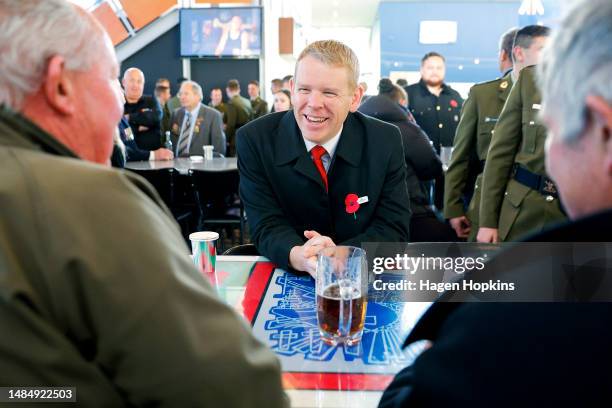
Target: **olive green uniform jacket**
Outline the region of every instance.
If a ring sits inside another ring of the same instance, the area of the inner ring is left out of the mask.
[[[253,111],[250,100],[238,95],[236,95],[229,100],[226,106],[227,110],[226,135],[228,147],[227,151],[229,156],[235,156],[235,139],[236,131],[242,126],[249,122],[253,117]]]
[[[165,141],[165,134],[167,131],[171,131],[171,123],[172,113],[173,113],[170,109],[168,103],[167,103],[162,106],[163,110],[163,114],[161,122],[161,131],[162,141]]]
[[[254,338],[244,320],[218,298],[214,290],[192,265],[187,248],[176,224],[152,187],[141,178],[131,174],[80,160],[62,144],[22,117],[0,107],[0,366],[0,385],[5,386],[76,386],[77,406],[92,407],[154,406],[161,407],[244,407],[283,406],[286,400],[281,387],[279,363],[272,352]]]
[[[170,114],[171,114],[177,109],[181,107],[180,100],[177,93],[177,95],[176,95],[168,100],[167,103]]]
[[[268,113],[268,103],[260,97],[259,96],[255,99],[250,101],[253,112],[253,119],[259,118],[260,117]]]
[[[499,240],[504,241],[514,241],[526,234],[539,232],[549,225],[566,219],[558,199],[550,195],[546,196],[520,183],[513,179],[513,169],[515,165],[520,165],[533,173],[546,176],[544,147],[546,136],[546,128],[538,121],[538,114],[540,109],[541,97],[535,83],[535,66],[523,68],[516,84],[512,88],[495,129],[495,134],[490,145],[484,171],[480,208],[480,227],[498,228]]]
[[[482,178],[482,167],[487,155],[494,128],[512,86],[511,74],[509,73],[502,78],[474,85],[471,89],[468,97],[463,106],[460,120],[455,137],[452,158],[445,179],[444,217],[448,219],[466,215],[471,223],[470,241],[474,241],[478,230],[478,217],[480,201],[480,190]],[[473,190],[473,195],[465,214],[463,196],[472,188],[468,184],[473,178],[472,174],[478,174]]]
[[[212,105],[212,103],[209,103],[208,106],[215,109],[221,113],[223,118],[223,123],[226,124],[227,124],[227,105],[223,102],[222,101],[219,105],[215,106]]]

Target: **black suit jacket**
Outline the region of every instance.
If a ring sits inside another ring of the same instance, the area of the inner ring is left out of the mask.
[[[409,237],[410,209],[406,181],[406,171],[401,136],[396,127],[358,113],[350,113],[346,120],[328,174],[329,192],[328,194],[306,147],[292,110],[267,115],[242,127],[237,134],[238,165],[240,173],[240,194],[245,206],[253,241],[262,255],[266,256],[282,268],[287,268],[290,249],[305,242],[303,230],[315,230],[332,238],[336,244],[359,245],[363,242],[407,241]],[[361,205],[355,216],[346,212],[345,199],[351,192],[370,201]]]
[[[438,300],[421,318],[407,339],[406,344],[423,339],[433,340],[433,346],[418,357],[413,365],[403,370],[398,374],[381,399],[380,407],[428,407],[451,406],[481,407],[570,406],[609,406],[612,402],[612,377],[609,372],[612,361],[612,326],[610,322],[612,303],[449,303]],[[527,239],[534,242],[610,242],[612,237],[612,211],[607,211],[550,230]],[[524,268],[519,271],[508,266],[522,262],[511,247],[496,257],[495,262],[506,263],[509,275],[528,272]],[[453,295],[446,291],[442,298]]]
[[[415,124],[410,122],[408,113],[402,109],[400,105],[383,94],[369,97],[366,102],[362,102],[358,110],[364,114],[398,126],[401,133],[407,167],[407,183],[410,196],[413,215],[430,214],[429,195],[421,181],[430,180],[441,175],[443,171],[441,162],[426,134]]]
[[[155,150],[161,147],[161,134],[160,129],[163,112],[161,107],[157,99],[149,95],[144,95],[134,104],[126,102],[124,105],[124,114],[129,114],[129,123],[133,131],[136,142],[139,148],[145,150]],[[144,126],[148,130],[139,130],[139,126]]]

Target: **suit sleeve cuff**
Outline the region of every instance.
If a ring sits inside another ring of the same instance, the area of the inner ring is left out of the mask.
[[[446,205],[444,209],[444,217],[445,219],[449,219],[464,216],[465,212],[462,205],[452,206],[454,205]]]

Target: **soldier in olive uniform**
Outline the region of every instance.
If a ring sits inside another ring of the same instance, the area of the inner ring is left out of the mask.
[[[480,190],[482,173],[494,127],[508,95],[512,85],[512,81],[510,73],[512,69],[512,51],[515,34],[519,30],[515,28],[503,34],[500,40],[499,63],[500,72],[504,73],[503,78],[474,85],[471,89],[469,96],[463,106],[460,121],[456,132],[451,162],[445,176],[445,189],[444,214],[459,238],[467,238],[471,241],[475,241],[478,230],[478,216],[480,201]],[[464,206],[464,197],[468,197],[473,190],[473,195],[468,206],[467,215]],[[474,175],[478,175],[474,183]]]
[[[534,79],[535,67],[531,66],[522,70],[518,80],[511,91],[495,129],[495,135],[491,143],[485,166],[480,209],[480,227],[477,238],[479,242],[513,241],[528,233],[540,232],[548,225],[565,219],[565,215],[562,211],[555,184],[550,180],[545,172],[544,146],[546,137],[546,129],[538,121],[541,98]]]
[[[474,242],[477,233],[478,217],[480,198],[479,186],[481,186],[482,172],[490,143],[499,114],[511,89],[511,75],[507,73],[505,77],[473,86],[463,108],[461,120],[458,127],[451,163],[445,177],[445,197],[444,216],[452,221],[451,225],[460,237],[465,237],[466,232],[470,232],[469,239]],[[455,219],[459,217],[465,217],[464,204],[463,198],[469,182],[469,174],[478,173],[473,190],[473,195],[467,210],[467,219],[460,219],[464,223],[458,227],[463,233],[457,231]]]
[[[227,150],[229,158],[235,156],[235,136],[238,129],[250,121],[253,117],[253,112],[250,101],[240,95],[240,86],[238,80],[233,79],[228,81],[226,91],[226,93],[229,99],[227,106],[227,110],[226,135],[228,147]]]
[[[223,117],[224,131],[226,126],[227,120],[227,105],[223,101],[223,94],[221,88],[212,88],[210,95],[211,100],[207,106],[214,108],[222,114]]]
[[[179,96],[177,91],[176,95],[170,98],[167,102],[168,109],[171,115],[177,108],[178,110],[181,106]],[[176,81],[176,89],[180,89],[181,84],[188,79],[180,76]]]
[[[253,110],[253,119],[260,117],[268,113],[268,103],[260,97],[260,93],[259,82],[255,80],[251,80],[248,85],[248,92],[251,103],[251,106]]]
[[[459,93],[444,83],[445,73],[445,61],[443,56],[435,52],[430,52],[421,59],[421,81],[405,88],[408,95],[410,109],[417,123],[425,132],[433,143],[437,153],[440,153],[441,146],[452,147],[456,128],[458,123],[463,100]],[[442,176],[436,179],[435,202],[437,208],[442,209],[443,201],[444,177]]]
[[[161,131],[162,140],[165,140],[165,132],[171,130],[171,119],[172,113],[168,106],[168,102],[171,98],[170,81],[166,78],[159,78],[156,83],[154,94],[159,103],[162,108],[163,115],[162,117],[160,129]]]
[[[537,116],[540,106],[540,96],[533,79],[533,68],[529,68],[518,90],[513,90],[495,128],[495,135],[490,147],[484,174],[480,214],[480,225],[477,240],[483,242],[512,241],[527,233],[540,231],[546,224],[564,218],[560,209],[554,186],[544,173],[544,154],[543,149],[546,131],[537,121]],[[541,52],[550,34],[549,28],[537,25],[522,27],[516,34],[513,50],[514,69],[512,73],[514,82],[518,85],[517,78],[523,67],[537,63]]]

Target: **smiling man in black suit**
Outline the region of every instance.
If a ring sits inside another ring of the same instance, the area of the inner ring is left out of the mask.
[[[410,207],[406,184],[406,174],[402,143],[398,128],[356,112],[364,90],[357,85],[359,70],[357,57],[349,47],[337,41],[315,41],[304,49],[298,59],[294,78],[291,82],[293,110],[268,115],[248,124],[239,130],[237,137],[238,164],[241,178],[240,193],[246,209],[253,240],[259,251],[281,267],[314,273],[316,265],[316,254],[321,248],[338,244],[359,246],[363,242],[407,241],[409,237]]]

